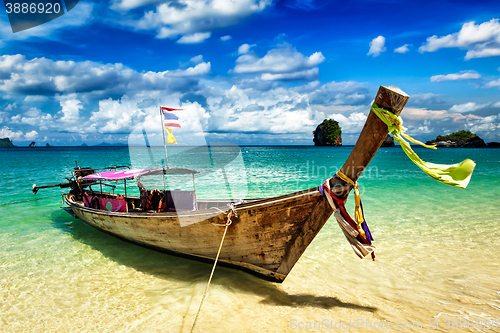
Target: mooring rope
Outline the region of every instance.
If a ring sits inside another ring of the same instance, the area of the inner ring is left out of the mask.
[[[21,201],[14,202],[8,203],[0,204],[0,206],[10,205],[22,203],[34,201],[46,199],[61,196],[61,194],[56,195],[47,197],[33,199]]]
[[[221,225],[219,224],[215,224],[213,225],[220,226],[225,226],[225,228],[221,242],[219,248],[210,276],[203,296],[201,301],[190,332],[192,333],[193,332],[199,315],[202,307],[202,305],[206,296],[213,276],[218,260],[222,247],[227,230],[229,226],[232,222],[231,219],[231,215],[234,214],[237,218],[236,212],[234,206],[234,204],[231,204],[231,210],[227,213],[228,215],[226,224]]]

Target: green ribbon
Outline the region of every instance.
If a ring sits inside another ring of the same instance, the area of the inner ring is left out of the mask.
[[[436,149],[436,147],[426,145],[419,141],[412,138],[404,133],[407,129],[402,126],[403,122],[402,118],[393,114],[386,110],[378,107],[374,102],[371,109],[387,126],[397,143],[398,142],[408,157],[420,168],[428,175],[432,178],[442,183],[459,188],[465,189],[469,183],[476,164],[473,160],[467,159],[459,163],[450,165],[436,164],[423,161],[412,149],[410,145],[404,138],[428,148]]]

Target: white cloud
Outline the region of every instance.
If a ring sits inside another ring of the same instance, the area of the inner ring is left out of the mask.
[[[233,1],[211,0],[180,0],[173,2],[142,1],[132,0],[123,0],[115,3],[111,8],[122,10],[126,10],[143,6],[149,5],[153,3],[157,4],[156,9],[145,11],[141,19],[136,21],[132,20],[124,20],[117,23],[129,25],[136,29],[143,30],[155,30],[157,33],[157,38],[176,38],[179,36],[195,36],[198,34],[209,33],[215,29],[231,26],[252,15],[259,13],[272,4],[272,0],[245,0]]]
[[[482,76],[481,75],[475,71],[471,70],[467,71],[462,71],[458,73],[443,75],[436,75],[431,77],[430,80],[432,82],[442,82],[446,81],[463,80],[478,79]]]
[[[255,44],[251,45],[247,44],[242,44],[238,49],[238,54],[244,54],[248,53],[251,47],[254,46],[255,46]]]
[[[13,104],[8,104],[7,107],[4,108],[5,111],[11,111],[16,108],[17,108],[17,104],[15,103],[11,103]]]
[[[47,113],[43,113],[39,108],[31,107],[30,109],[22,114],[18,114],[10,118],[10,122],[14,124],[21,124],[34,126],[38,126],[39,128],[46,129],[53,125],[53,119],[52,115]]]
[[[386,51],[385,43],[385,39],[383,36],[379,36],[375,38],[369,43],[370,47],[369,51],[366,55],[372,55],[375,57],[379,56],[381,53]]]
[[[402,46],[395,49],[394,52],[397,53],[403,54],[409,52],[408,44],[406,44]]]
[[[473,112],[489,106],[489,103],[485,104],[478,104],[473,102],[470,102],[466,103],[457,105],[453,105],[449,110],[451,112],[464,113],[469,112]]]
[[[252,53],[247,53],[249,48],[244,45],[240,46],[240,51],[246,51],[236,61],[236,65],[233,71],[236,73],[262,73],[262,80],[311,80],[316,79],[319,75],[319,71],[316,66],[325,60],[321,52],[317,52],[308,57],[300,53],[289,44],[282,44],[279,48],[270,50],[262,59]]]
[[[200,55],[193,57],[189,60],[192,62],[196,64],[202,63],[203,61],[203,55]]]
[[[186,35],[180,38],[177,42],[177,43],[182,44],[195,44],[203,42],[207,39],[211,37],[211,32],[207,32],[205,33],[195,33],[190,35]]]
[[[40,95],[29,95],[25,97],[24,101],[27,102],[45,101],[49,100],[48,99],[48,97]]]
[[[355,133],[359,133],[363,127],[367,117],[364,113],[358,112],[353,112],[347,117],[342,114],[334,114],[330,117],[338,122],[342,129],[342,133],[350,134]]]
[[[34,140],[38,135],[38,133],[34,130],[31,131],[25,134],[25,139],[28,140]]]
[[[428,38],[426,43],[419,48],[419,52],[434,52],[442,48],[450,48],[455,47],[468,50],[468,51],[465,57],[466,60],[476,58],[496,56],[500,56],[500,26],[499,19],[491,19],[493,20],[476,25],[474,21],[468,22],[464,24],[459,32],[440,37],[435,35]]]
[[[498,102],[494,104],[493,107],[495,107],[500,108],[500,102]]]
[[[425,105],[434,104],[440,104],[444,103],[441,96],[437,94],[429,93],[425,93],[423,94],[415,94],[411,96],[410,102],[414,104],[427,104]]]
[[[5,55],[0,57],[0,76],[6,79],[0,79],[0,91],[19,93],[27,95],[49,95],[57,93],[75,93],[123,94],[128,92],[150,90],[161,90],[168,89],[172,91],[180,90],[185,91],[195,88],[198,80],[193,77],[204,75],[210,72],[210,63],[200,63],[184,70],[175,70],[160,72],[137,72],[119,63],[115,64],[101,64],[88,61],[81,62],[67,61],[55,61],[44,58],[36,58],[28,61],[23,55]]]
[[[198,63],[195,67],[191,67],[184,70],[180,70],[168,71],[163,72],[165,76],[176,77],[201,76],[209,73],[211,69],[211,63],[201,62],[202,63]]]
[[[500,78],[499,80],[493,81],[491,81],[485,84],[486,89],[487,88],[496,87],[500,87]]]
[[[285,81],[310,81],[314,80],[319,77],[319,70],[316,66],[316,68],[289,73],[274,74],[270,73],[265,73],[261,75],[261,79],[263,80],[276,81],[274,80]]]
[[[0,138],[8,138],[12,141],[17,140],[33,140],[39,134],[35,131],[32,131],[25,134],[24,135],[22,131],[18,130],[18,131],[11,130],[9,127],[5,126],[4,127],[0,129]]]
[[[79,116],[80,111],[83,107],[83,106],[79,100],[72,98],[68,99],[66,99],[60,102],[62,109],[59,113],[61,114],[61,116],[58,120],[61,122],[66,123],[76,123],[79,121],[80,115]]]
[[[232,39],[233,38],[229,35],[225,35],[227,36],[223,36],[219,38],[223,41],[228,41]]]

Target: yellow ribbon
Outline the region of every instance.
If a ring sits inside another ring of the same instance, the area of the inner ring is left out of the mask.
[[[412,142],[423,146],[427,148],[438,149],[434,146],[426,145],[419,141],[412,138],[404,133],[407,129],[402,126],[403,121],[401,117],[395,115],[384,109],[380,108],[373,102],[371,109],[388,127],[388,129],[409,158],[430,177],[442,183],[459,188],[465,189],[470,181],[475,164],[472,160],[468,159],[456,164],[450,165],[435,164],[423,161],[411,148],[410,144],[403,138],[406,138]]]
[[[339,170],[336,174],[344,181],[351,184],[354,188],[355,198],[355,220],[357,225],[358,231],[362,238],[366,240],[366,236],[364,231],[361,225],[364,221],[363,213],[361,207],[361,201],[360,196],[359,187],[358,183],[353,181]]]
[[[393,114],[386,110],[378,107],[374,102],[372,106],[372,111],[388,126],[388,130],[392,133],[397,130],[400,135],[401,135],[413,143],[418,144],[424,147],[432,149],[437,149],[434,145],[427,145],[405,134],[407,128],[402,126],[403,121],[402,118],[394,114]]]

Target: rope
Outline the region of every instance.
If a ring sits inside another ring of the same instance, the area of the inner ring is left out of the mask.
[[[14,202],[8,203],[0,204],[0,206],[10,205],[22,203],[34,201],[46,199],[51,198],[57,197],[61,195],[62,194],[60,194],[56,195],[47,197],[39,198],[28,200]]]
[[[219,248],[213,267],[206,288],[196,315],[190,332],[192,333],[193,332],[199,315],[202,307],[202,305],[206,296],[213,276],[217,263],[222,247],[226,233],[228,228],[232,223],[231,219],[231,215],[234,214],[237,218],[236,212],[234,206],[234,204],[231,204],[231,209],[227,214],[227,220],[226,224],[221,225],[226,227],[225,228],[224,232]]]

